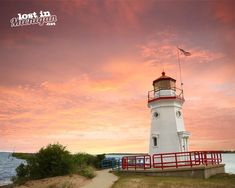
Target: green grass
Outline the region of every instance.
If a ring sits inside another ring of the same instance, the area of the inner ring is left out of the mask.
[[[235,188],[235,175],[225,174],[221,174],[214,176],[211,177],[207,179],[198,179],[179,177],[153,177],[141,175],[121,174],[116,174],[120,177],[119,178],[114,184],[112,188],[161,188]]]

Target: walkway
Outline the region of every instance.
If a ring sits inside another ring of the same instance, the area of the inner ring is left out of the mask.
[[[111,173],[109,173],[109,170],[102,170],[100,171],[96,171],[97,174],[95,178],[92,179],[89,183],[82,187],[80,188],[110,188],[113,184],[118,178],[118,177]]]

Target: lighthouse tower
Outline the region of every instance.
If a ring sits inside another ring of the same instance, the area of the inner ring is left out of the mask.
[[[176,80],[170,77],[166,76],[165,72],[162,72],[162,76],[153,81],[153,90],[148,92],[148,106],[151,110],[151,126],[149,148],[149,154],[161,153],[165,153],[180,152],[188,151],[188,140],[190,133],[185,130],[182,110],[182,106],[184,102],[183,91],[184,90],[176,88]]]

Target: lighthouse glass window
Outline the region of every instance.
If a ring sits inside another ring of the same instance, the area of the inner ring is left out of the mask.
[[[158,112],[154,112],[153,114],[154,118],[158,118],[159,117],[159,113]]]
[[[177,111],[176,114],[177,117],[180,118],[182,114],[181,111]]]
[[[153,146],[157,146],[157,137],[152,137],[153,139]]]

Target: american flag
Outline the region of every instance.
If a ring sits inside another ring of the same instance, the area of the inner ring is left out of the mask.
[[[184,50],[180,48],[178,48],[182,54],[184,54],[186,56],[191,56],[191,53]]]

